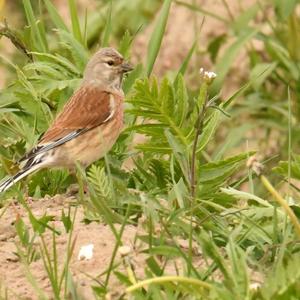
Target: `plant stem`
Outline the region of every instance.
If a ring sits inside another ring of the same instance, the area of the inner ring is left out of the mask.
[[[195,134],[192,151],[191,158],[190,180],[191,198],[191,207],[192,209],[190,217],[190,221],[189,244],[189,257],[192,261],[192,246],[193,238],[192,240],[193,230],[193,224],[192,226],[193,218],[193,206],[196,194],[196,162],[197,148],[199,137],[203,130],[203,126],[205,114],[208,106],[207,104],[208,100],[207,95],[207,87],[208,89],[207,83],[203,83],[200,88],[199,95],[198,99],[200,103],[200,108],[197,120],[195,124]],[[189,275],[191,270],[189,264],[188,266],[188,273]]]
[[[139,289],[147,285],[155,283],[161,283],[170,282],[172,283],[177,282],[195,285],[202,288],[209,289],[211,288],[211,285],[205,282],[198,279],[185,277],[175,276],[165,276],[161,277],[158,277],[152,278],[138,282],[138,283],[131,286],[126,289],[126,293],[131,293],[138,289]]]
[[[196,130],[194,139],[192,152],[191,157],[191,171],[190,169],[191,175],[191,197],[195,199],[196,189],[196,183],[197,185],[196,178],[196,156],[197,148],[199,137],[201,134],[203,130],[203,126],[205,114],[207,109],[207,96],[205,92],[205,100],[201,110],[199,113],[195,126]]]
[[[42,102],[48,106],[51,110],[55,110],[56,108],[54,104],[49,100],[43,97],[41,98],[41,102]]]
[[[294,226],[299,237],[300,237],[300,224],[296,216],[293,211],[287,203],[275,189],[271,183],[269,181],[264,175],[260,175],[260,179],[263,184],[266,188],[272,195],[275,199],[281,206],[284,210],[285,210]]]
[[[29,50],[28,51],[25,45],[18,36],[16,32],[9,28],[6,20],[4,18],[4,25],[3,23],[0,27],[0,37],[3,36],[7,37],[17,49],[24,53],[29,59],[31,61],[33,61],[33,57]]]
[[[232,13],[228,4],[226,0],[222,0],[222,2],[226,10],[231,21],[232,22],[233,22],[235,18],[234,17],[233,13]]]
[[[191,10],[201,14],[206,15],[222,22],[225,24],[229,24],[229,21],[221,16],[210,11],[208,11],[199,6],[194,5],[183,1],[175,0],[174,2],[178,5],[183,6]]]
[[[105,281],[105,288],[108,285],[111,273],[113,270],[114,261],[117,254],[118,248],[119,250],[120,245],[122,245],[122,236],[124,232],[126,224],[130,214],[131,206],[129,203],[126,210],[126,213],[118,235],[118,238],[116,239],[116,243],[114,248],[112,254],[109,265],[106,278]]]

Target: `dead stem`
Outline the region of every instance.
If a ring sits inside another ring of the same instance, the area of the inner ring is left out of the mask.
[[[3,24],[0,24],[0,38],[3,36],[7,37],[12,43],[14,46],[28,57],[30,61],[33,61],[33,57],[32,55],[27,49],[25,45],[18,36],[16,32],[10,28],[9,28],[6,20],[5,18]]]

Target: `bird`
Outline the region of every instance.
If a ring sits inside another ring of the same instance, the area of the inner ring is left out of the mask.
[[[76,162],[85,168],[105,155],[112,147],[116,141],[123,127],[123,107],[124,93],[122,89],[122,80],[124,74],[133,70],[133,66],[123,58],[123,57],[116,49],[109,47],[99,49],[88,62],[83,73],[83,78],[80,86],[74,93],[66,103],[61,111],[54,120],[52,124],[42,136],[35,147],[25,154],[19,161],[20,172],[4,180],[0,184],[0,193],[4,192],[20,180],[30,174],[38,170],[45,168],[52,168],[63,167],[75,170]]]

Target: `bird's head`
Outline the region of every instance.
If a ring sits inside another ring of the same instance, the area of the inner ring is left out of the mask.
[[[84,80],[87,82],[95,82],[95,83],[114,88],[120,88],[123,76],[123,74],[129,72],[134,68],[128,62],[124,61],[123,56],[119,52],[112,48],[102,48],[92,56],[87,65],[84,72]]]

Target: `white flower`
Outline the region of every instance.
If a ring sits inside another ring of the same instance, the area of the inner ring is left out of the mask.
[[[250,289],[253,290],[258,290],[261,286],[261,284],[257,282],[252,283],[250,285]]]
[[[78,260],[89,260],[93,257],[93,253],[94,245],[92,244],[87,244],[89,245],[85,245],[80,248],[78,256]]]
[[[199,72],[202,77],[207,83],[211,83],[217,76],[218,75],[214,72],[210,71],[205,71],[204,68],[200,68]]]
[[[217,77],[217,74],[211,71],[207,72],[206,70],[205,74],[208,78],[212,79]]]

